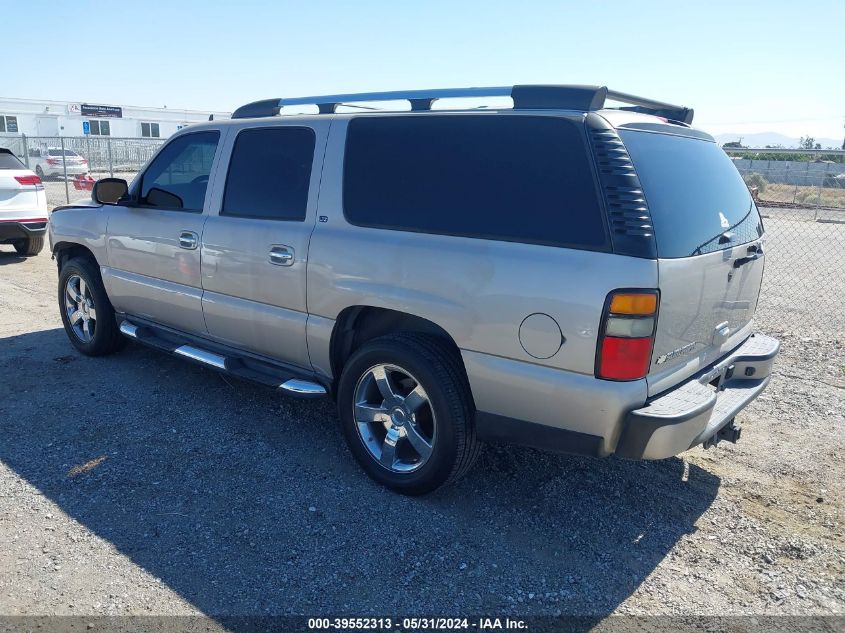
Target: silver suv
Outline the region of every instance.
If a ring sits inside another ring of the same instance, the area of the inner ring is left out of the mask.
[[[79,351],[92,356],[115,352],[126,337],[293,396],[336,398],[341,427],[353,455],[372,478],[402,493],[422,494],[461,477],[473,463],[480,440],[507,441],[554,451],[642,459],[666,458],[697,445],[739,439],[735,416],[766,387],[779,343],[752,330],[764,264],[762,220],[733,163],[708,134],[691,128],[692,110],[591,86],[516,86],[512,87],[360,94],[263,101],[240,107],[230,120],[192,126],[169,140],[131,183],[107,178],[95,184],[95,207],[65,207],[52,213],[49,242],[59,265],[58,301],[68,338]],[[510,96],[513,108],[431,110],[436,99]],[[278,116],[282,109],[313,104],[320,113]],[[387,103],[387,110],[343,107],[355,102]],[[389,108],[399,100],[411,104],[402,111]],[[606,108],[607,98],[628,105]]]

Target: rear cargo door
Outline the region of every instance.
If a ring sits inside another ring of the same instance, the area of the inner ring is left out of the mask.
[[[657,244],[660,306],[652,363],[648,377],[650,395],[660,393],[712,363],[748,336],[760,289],[764,265],[762,221],[746,186],[732,162],[720,147],[712,141],[689,136],[648,131],[619,130],[637,171],[651,215]]]

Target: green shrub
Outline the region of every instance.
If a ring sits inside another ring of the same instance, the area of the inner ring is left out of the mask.
[[[745,181],[747,186],[752,187],[756,187],[759,193],[764,193],[769,183],[761,174],[755,172],[744,176]]]
[[[822,205],[824,202],[821,195],[816,191],[810,189],[806,189],[798,192],[795,197],[797,203],[813,205]]]

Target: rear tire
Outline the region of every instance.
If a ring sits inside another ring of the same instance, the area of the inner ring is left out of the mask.
[[[469,385],[457,352],[435,337],[409,333],[401,333],[373,339],[354,352],[343,369],[338,386],[338,408],[343,431],[351,452],[371,478],[385,486],[403,494],[420,495],[457,481],[471,468],[478,454],[474,422],[474,409]]]
[[[42,250],[44,246],[44,236],[34,236],[15,243],[14,246],[17,253],[22,256],[27,257],[37,256]]]
[[[58,287],[58,298],[60,313],[67,336],[76,349],[87,356],[100,356],[113,353],[125,346],[126,340],[120,333],[115,317],[115,312],[107,296],[97,265],[87,258],[77,257],[69,260],[61,269]]]

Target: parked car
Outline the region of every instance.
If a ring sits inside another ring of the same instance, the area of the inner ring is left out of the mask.
[[[9,149],[0,148],[0,244],[13,244],[18,254],[29,257],[37,255],[43,248],[48,218],[47,200],[43,184],[40,178],[26,167]]]
[[[88,173],[89,168],[87,160],[72,150],[58,147],[47,147],[29,149],[29,165],[41,179],[64,177],[65,173],[69,176],[75,176]],[[63,155],[66,165],[63,165]]]
[[[421,494],[460,478],[474,462],[479,440],[509,441],[554,451],[660,460],[699,445],[740,438],[735,416],[766,388],[779,341],[752,331],[764,263],[762,220],[735,166],[710,135],[690,127],[693,110],[591,86],[519,86],[503,88],[382,93],[257,102],[239,108],[230,120],[197,124],[171,137],[133,182],[100,179],[92,193],[100,208],[68,207],[54,212],[49,237],[59,268],[59,308],[69,340],[82,353],[94,356],[116,352],[126,337],[231,375],[252,380],[297,397],[335,397],[341,429],[352,453],[373,479],[402,493]],[[509,96],[514,109],[430,111],[436,98]],[[409,100],[412,111],[334,112],[340,103]],[[317,104],[321,114],[276,116],[286,105]],[[607,98],[634,104],[625,110],[604,107]]]
[[[824,177],[823,183],[823,187],[841,188],[845,188],[845,173],[836,175],[828,174]]]

